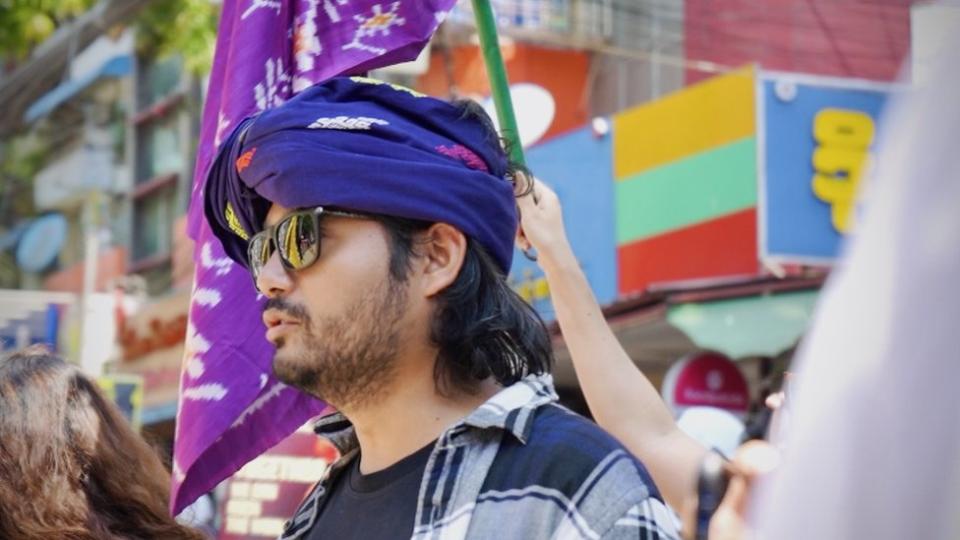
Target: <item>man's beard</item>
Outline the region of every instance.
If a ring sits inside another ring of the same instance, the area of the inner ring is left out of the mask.
[[[396,370],[396,357],[401,336],[401,321],[407,308],[407,287],[389,276],[375,289],[363,296],[337,316],[325,317],[314,322],[302,306],[289,304],[279,298],[271,299],[266,307],[280,309],[297,318],[301,323],[299,340],[279,340],[273,363],[274,373],[278,379],[323,400],[340,409],[358,407],[380,398],[393,380]]]

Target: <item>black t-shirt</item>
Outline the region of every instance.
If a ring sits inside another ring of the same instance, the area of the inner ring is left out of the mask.
[[[427,446],[383,470],[365,476],[359,472],[359,456],[340,470],[330,483],[330,490],[316,520],[307,537],[308,540],[352,540],[389,540],[408,539],[412,536],[421,480],[434,443]]]

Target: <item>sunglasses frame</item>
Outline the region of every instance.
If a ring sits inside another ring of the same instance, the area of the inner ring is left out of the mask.
[[[247,253],[249,269],[255,286],[259,292],[257,284],[258,273],[254,269],[254,261],[253,250],[254,242],[259,238],[266,237],[268,242],[272,243],[273,248],[267,260],[258,268],[262,269],[278,250],[281,244],[278,234],[282,224],[297,216],[310,218],[317,234],[317,255],[312,261],[298,268],[289,263],[284,256],[280,253],[280,262],[287,272],[303,270],[313,265],[320,257],[322,244],[319,233],[321,216],[326,215],[339,217],[360,218],[366,218],[370,216],[360,213],[326,208],[322,206],[318,206],[311,209],[296,210],[286,215],[276,223],[262,230],[250,238],[247,245]]]

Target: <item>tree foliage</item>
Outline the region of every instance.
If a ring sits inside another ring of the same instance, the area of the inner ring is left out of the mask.
[[[47,148],[32,136],[24,136],[11,140],[0,142],[0,238],[11,231],[22,217],[35,214],[32,179],[42,166]],[[14,257],[13,249],[0,250],[0,289],[18,288],[21,274]]]
[[[81,15],[94,4],[96,0],[0,0],[0,55],[10,62],[25,58],[33,48],[51,36],[57,28]]]
[[[183,59],[185,68],[195,74],[204,74],[209,71],[212,63],[220,6],[210,0],[165,0],[153,3],[142,12],[138,18],[137,44],[140,53],[146,56],[164,57],[173,54],[179,54]]]
[[[131,23],[137,27],[139,53],[149,56],[163,56],[178,54],[183,57],[185,67],[196,74],[206,73],[211,66],[220,7],[219,3],[208,0],[156,0],[148,5]],[[61,26],[77,18],[96,4],[96,0],[0,0],[0,61],[15,62],[24,60],[34,48],[52,35]]]

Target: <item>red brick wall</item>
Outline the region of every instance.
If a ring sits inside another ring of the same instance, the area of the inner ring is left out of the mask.
[[[897,79],[902,61],[908,57],[910,38],[910,5],[918,0],[686,0],[684,28],[686,58],[693,61],[704,60],[730,66],[740,66],[753,61],[765,69],[887,81]],[[709,73],[689,69],[685,77],[688,84],[709,77]]]

